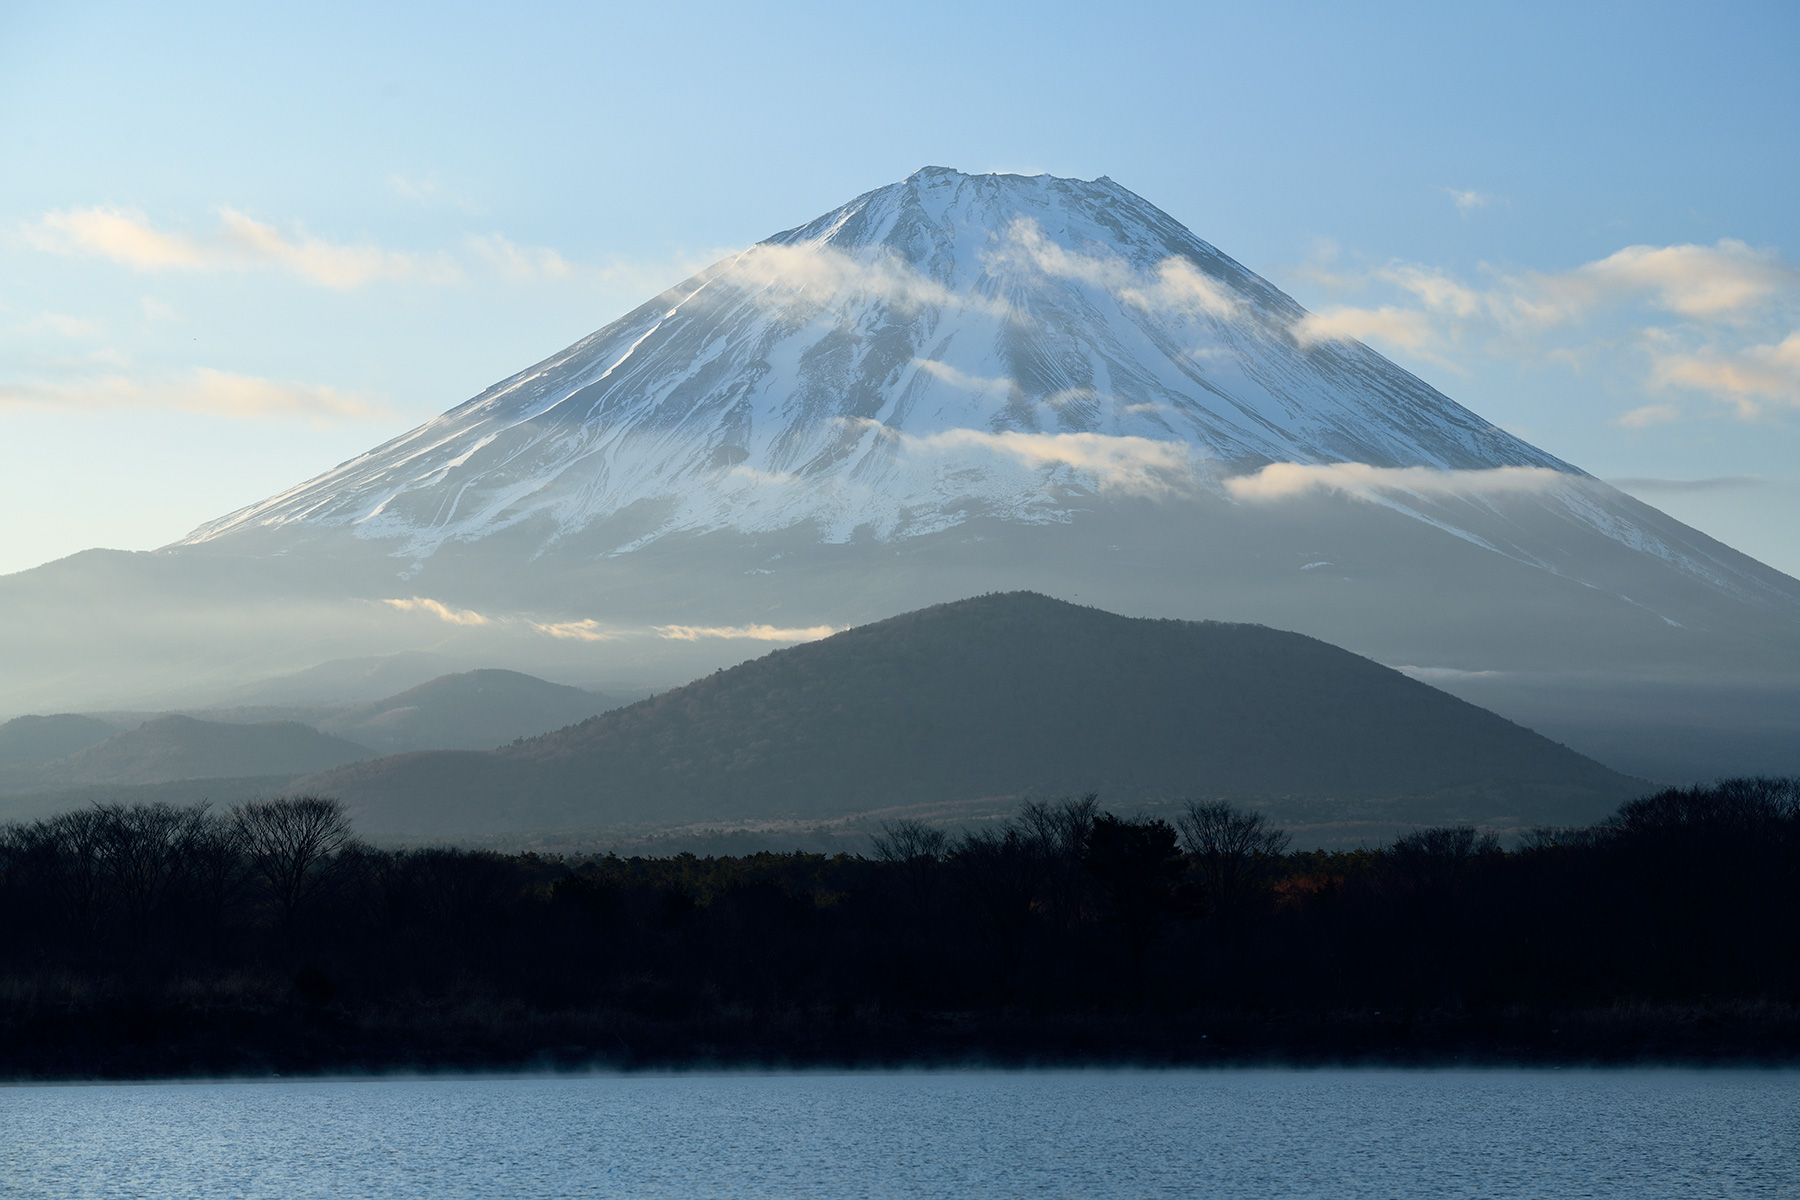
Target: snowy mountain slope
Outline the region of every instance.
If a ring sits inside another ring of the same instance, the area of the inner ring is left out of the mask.
[[[398,538],[413,557],[547,514],[551,540],[635,504],[659,506],[652,534],[717,528],[772,529],[813,521],[827,540],[843,540],[861,525],[886,538],[953,525],[972,500],[1024,521],[1066,520],[1073,497],[1104,491],[1218,490],[1220,476],[1278,461],[1467,469],[1533,467],[1574,474],[1571,468],[1472,414],[1358,343],[1297,341],[1303,311],[1287,297],[1115,182],[959,174],[931,167],[713,266],[588,338],[411,432],[295,489],[197,530],[187,541],[200,543],[259,525],[348,526],[365,538]]]
[[[1259,505],[1318,490],[1373,503],[1528,566],[1568,574],[1567,540],[1527,533],[1546,520],[1627,547],[1752,603],[1800,604],[1786,583],[1493,425],[1357,342],[1309,339],[1305,311],[1287,296],[1112,180],[980,175],[929,167],[717,264],[566,350],[416,429],[298,487],[194,531],[183,545],[348,533],[417,570],[439,552],[507,534],[509,552],[529,558],[620,554],[677,533],[807,531],[822,543],[915,538],[990,516],[1012,526],[1066,523],[1120,496]],[[1616,583],[1576,571],[1575,579],[1614,591]]]

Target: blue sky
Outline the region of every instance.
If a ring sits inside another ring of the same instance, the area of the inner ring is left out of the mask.
[[[0,500],[7,517],[0,572],[94,546],[149,548],[357,454],[589,332],[706,262],[926,165],[1112,177],[1476,411],[1791,574],[1800,564],[1800,4],[1073,5],[741,6],[0,5]]]

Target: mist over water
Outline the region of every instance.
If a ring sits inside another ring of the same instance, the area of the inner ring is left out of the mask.
[[[11,1147],[0,1159],[0,1193],[73,1197],[767,1197],[1492,1197],[1757,1197],[1800,1192],[1800,1073],[1793,1070],[1272,1070],[663,1075],[32,1087],[0,1089],[0,1124]]]

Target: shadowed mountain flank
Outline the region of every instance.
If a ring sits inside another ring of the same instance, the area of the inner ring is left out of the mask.
[[[1113,804],[1213,795],[1338,802],[1448,797],[1579,820],[1638,790],[1635,782],[1511,722],[1361,657],[1311,638],[1252,625],[1126,618],[1025,592],[938,605],[777,652],[570,728],[487,754],[423,753],[376,760],[308,779],[305,786],[343,796],[365,830],[448,835],[498,830],[835,816],[911,806],[1096,790]]]

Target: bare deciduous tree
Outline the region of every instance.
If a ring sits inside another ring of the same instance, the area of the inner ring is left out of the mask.
[[[350,843],[352,834],[349,817],[338,800],[316,796],[297,796],[241,805],[232,810],[231,818],[252,871],[267,886],[279,920],[285,926],[302,906],[329,882],[332,859]]]
[[[159,910],[187,872],[194,844],[204,829],[206,806],[181,809],[165,803],[131,805],[115,804],[98,807],[96,832],[114,897],[128,935],[139,942],[147,937]]]
[[[98,931],[106,917],[106,857],[101,814],[95,808],[64,813],[31,826],[35,856],[40,860],[48,887],[70,928],[88,937]]]
[[[1285,831],[1269,827],[1261,814],[1240,809],[1225,801],[1209,803],[1190,801],[1175,821],[1185,846],[1201,873],[1203,887],[1220,923],[1231,926],[1242,915],[1251,896],[1264,885],[1291,841]]]
[[[958,882],[994,952],[996,961],[1007,973],[1019,966],[1044,869],[1043,845],[1010,822],[1001,829],[966,832],[957,842],[951,856]]]
[[[905,819],[882,823],[881,832],[872,839],[875,859],[898,867],[903,890],[912,909],[912,919],[916,926],[928,918],[934,907],[941,863],[949,848],[949,838],[943,830],[930,827],[917,820]]]
[[[1051,921],[1059,929],[1073,928],[1085,917],[1091,879],[1084,863],[1099,810],[1098,795],[1091,793],[1077,799],[1065,799],[1057,803],[1031,802],[1024,806],[1018,821],[1027,833],[1039,843],[1043,866],[1044,888]]]
[[[1410,890],[1432,893],[1446,893],[1455,889],[1481,863],[1497,857],[1501,849],[1497,837],[1468,826],[1447,826],[1416,830],[1398,838],[1387,853],[1395,876]]]
[[[216,935],[239,898],[247,882],[248,864],[246,860],[242,830],[234,817],[222,818],[208,811],[198,821],[194,836],[187,845],[187,869],[188,885],[209,933]]]
[[[917,820],[905,819],[882,823],[879,833],[872,838],[876,860],[893,863],[904,863],[919,859],[938,860],[948,847],[948,836],[943,830],[933,828]]]
[[[1121,926],[1140,988],[1147,949],[1165,924],[1191,910],[1182,881],[1187,869],[1175,829],[1159,818],[1122,819],[1102,812],[1093,819],[1084,858],[1087,870],[1100,884],[1107,917]]]

